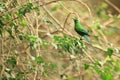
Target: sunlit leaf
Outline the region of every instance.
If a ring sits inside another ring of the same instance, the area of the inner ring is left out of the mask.
[[[44,61],[42,57],[41,56],[37,56],[39,57],[36,57],[36,61],[40,64],[45,62]]]
[[[108,48],[106,52],[109,57],[111,57],[113,53],[113,49],[112,48]]]
[[[52,63],[50,65],[51,70],[52,69],[56,69],[57,67],[57,65]]]
[[[107,9],[108,8],[108,4],[104,2],[103,1],[100,7],[103,9]]]
[[[10,75],[11,75],[12,71],[11,69],[7,68],[6,67],[5,72]]]
[[[101,76],[102,80],[113,80],[113,76],[109,73],[107,73],[103,72],[102,74],[101,72]]]
[[[22,19],[21,24],[23,27],[27,26],[28,22],[24,20],[23,21]]]
[[[9,58],[9,60],[8,58],[6,62],[12,65],[13,69],[17,64],[17,62],[15,58]]]
[[[4,12],[5,8],[5,3],[4,2],[0,2],[0,12]]]
[[[69,78],[66,80],[76,80],[73,78]]]
[[[97,66],[102,66],[100,62],[101,61],[95,61],[94,65],[95,64]]]
[[[44,72],[44,76],[47,76],[45,77],[49,76],[49,73],[47,69],[45,69]]]
[[[11,15],[9,14],[8,13],[5,17],[8,22],[11,21]]]

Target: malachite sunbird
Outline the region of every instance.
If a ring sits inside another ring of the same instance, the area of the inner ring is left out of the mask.
[[[87,42],[92,42],[90,40],[88,31],[84,28],[85,27],[81,25],[80,21],[76,18],[72,19],[74,20],[74,25],[75,23],[74,27],[75,31],[82,37],[84,37]]]

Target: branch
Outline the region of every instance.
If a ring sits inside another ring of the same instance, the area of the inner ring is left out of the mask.
[[[117,11],[120,13],[120,9],[117,7],[112,3],[108,0],[105,0],[105,2],[109,4],[111,6]]]
[[[92,13],[91,10],[87,4],[82,1],[76,0],[53,0],[55,1],[51,1],[46,3],[43,3],[39,6],[43,6],[47,5],[61,1],[73,1],[81,4],[86,7],[89,13],[89,16],[92,17]],[[40,1],[35,1],[38,2]],[[68,9],[68,11],[69,11],[69,10]]]

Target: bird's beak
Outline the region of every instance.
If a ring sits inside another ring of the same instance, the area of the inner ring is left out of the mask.
[[[73,20],[77,20],[77,17],[74,17]]]
[[[75,20],[75,18],[71,18],[74,20]]]

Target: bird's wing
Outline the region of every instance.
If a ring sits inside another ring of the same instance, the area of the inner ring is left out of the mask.
[[[86,30],[81,30],[81,33],[82,31],[85,35],[89,35],[89,34]]]
[[[90,35],[89,34],[85,28],[80,25],[77,30],[79,31],[77,32],[80,32],[86,35]]]

